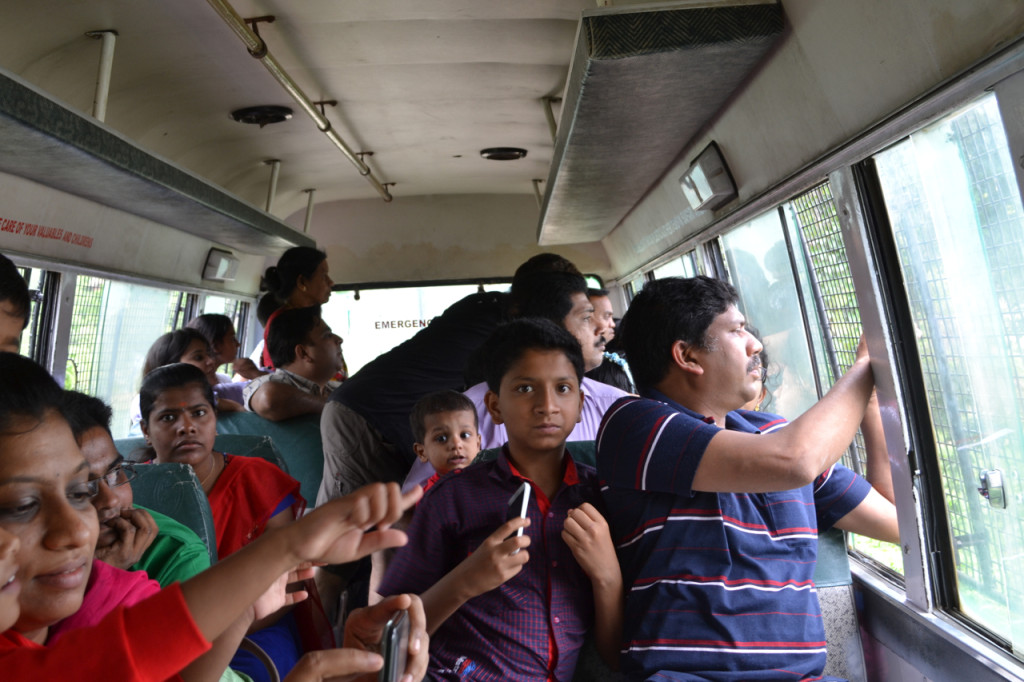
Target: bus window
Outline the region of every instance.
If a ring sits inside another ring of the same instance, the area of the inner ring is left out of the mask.
[[[826,182],[785,203],[779,211],[770,211],[719,238],[727,273],[739,292],[742,309],[750,324],[760,331],[770,357],[768,387],[772,398],[761,409],[795,419],[822,396],[853,361],[862,330],[854,287],[829,186]],[[902,557],[898,546],[850,534],[850,546],[897,573],[902,573]],[[843,463],[864,474],[865,449],[859,433]]]
[[[376,357],[411,337],[452,304],[468,295],[480,290],[477,284],[448,285],[347,291],[334,291],[329,301],[323,307],[323,318],[335,333],[344,339],[342,349],[350,376]],[[508,291],[509,283],[483,284],[484,291]]]
[[[644,274],[639,274],[631,280],[626,283],[627,300],[630,301],[641,291],[645,282]]]
[[[692,250],[680,257],[675,258],[664,264],[652,270],[655,279],[659,279],[676,276],[681,277],[693,277],[699,274],[695,265]]]
[[[948,519],[960,609],[964,614],[1019,647],[1024,643],[1024,624],[1018,606],[1024,602],[1024,575],[1018,563],[1024,551],[1024,519],[1021,515],[1024,444],[1021,415],[1024,410],[1024,293],[1020,274],[1024,263],[1024,214],[995,95],[989,95],[969,107],[914,134],[875,158],[913,319],[912,327],[898,330],[917,346]]]
[[[815,366],[821,393],[825,392],[855,359],[862,328],[854,284],[841,234],[841,229],[829,184],[825,182],[796,197],[783,206],[786,224],[790,231],[790,239],[798,256],[796,260],[802,292],[809,303],[806,319],[811,329],[810,337],[814,348]],[[899,546],[850,533],[848,539],[850,547],[898,574],[903,574],[903,557]],[[844,457],[844,463],[859,473],[865,474],[866,455],[863,437],[858,433],[849,454]]]
[[[211,295],[206,295],[202,300],[200,314],[221,314],[231,318],[236,332],[236,336],[244,355],[248,355],[248,349],[246,334],[246,321],[249,311],[249,303],[238,299]],[[231,367],[226,364],[217,369],[222,372],[230,375],[232,371]]]
[[[113,410],[113,437],[127,436],[130,406],[138,390],[146,352],[156,338],[174,328],[180,317],[184,294],[175,291],[81,275],[77,279],[64,387],[100,397],[109,402]]]
[[[19,271],[26,280],[30,291],[30,310],[27,325],[22,335],[19,353],[27,357],[31,357],[38,362],[43,360],[43,342],[41,338],[43,326],[42,312],[43,308],[41,303],[44,296],[44,286],[47,281],[46,273],[42,270],[37,268],[19,268]]]
[[[750,324],[759,330],[770,356],[768,385],[772,401],[761,409],[793,419],[813,405],[818,398],[796,284],[778,211],[770,211],[720,236],[721,248],[730,278],[739,293],[741,310]]]

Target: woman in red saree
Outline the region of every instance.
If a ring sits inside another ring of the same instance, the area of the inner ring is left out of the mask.
[[[141,424],[144,435],[156,454],[156,461],[185,463],[192,467],[210,503],[216,534],[217,555],[224,558],[253,541],[268,529],[289,524],[302,512],[305,503],[299,492],[299,483],[271,463],[258,458],[236,456],[212,450],[216,434],[215,403],[211,388],[202,371],[189,364],[179,363],[157,368],[146,376],[140,391]],[[283,678],[303,654],[293,616],[289,613],[278,613],[251,629],[249,637],[270,655]],[[246,673],[256,680],[268,679],[264,665],[249,652],[240,651],[232,661],[231,667]]]

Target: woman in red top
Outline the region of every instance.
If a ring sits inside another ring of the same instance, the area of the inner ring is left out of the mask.
[[[200,370],[185,362],[157,368],[146,376],[140,391],[141,426],[147,442],[153,449],[157,463],[178,462],[191,466],[210,502],[216,533],[217,553],[220,558],[226,557],[270,528],[286,525],[294,520],[304,507],[304,501],[299,492],[299,483],[272,463],[259,458],[233,456],[213,450],[216,433],[216,419],[211,388]]]
[[[263,614],[302,597],[283,593],[287,573],[304,561],[348,562],[376,550],[403,544],[405,535],[387,527],[419,497],[418,491],[402,498],[396,486],[368,486],[243,549],[211,569],[181,585],[176,584],[134,606],[114,608],[98,625],[71,631],[58,642],[42,646],[53,623],[77,611],[92,568],[92,552],[99,524],[89,501],[96,487],[88,478],[88,469],[62,413],[62,391],[43,369],[26,358],[0,352],[0,665],[5,679],[157,680],[172,678],[216,642]],[[368,672],[380,668],[380,656],[365,654],[369,644],[380,639],[380,629],[395,609],[409,609],[413,628],[408,672],[421,677],[426,665],[422,611],[416,598],[403,594],[403,599],[358,616],[359,626],[347,627],[345,644],[365,651],[334,651],[302,663],[299,670],[313,680],[312,673],[337,674]],[[266,590],[277,577],[277,589]]]
[[[281,310],[289,308],[302,308],[326,303],[330,297],[333,283],[329,275],[326,253],[312,247],[295,247],[286,251],[280,258],[277,265],[266,269],[261,286],[277,299],[282,305],[269,316],[264,326],[264,346],[262,360],[264,367],[274,369],[267,347],[268,331],[273,321]]]
[[[157,368],[147,375],[140,390],[141,427],[149,445],[153,448],[157,462],[179,462],[191,466],[209,500],[214,522],[218,557],[223,559],[249,543],[269,529],[291,524],[304,508],[299,483],[272,463],[259,458],[234,456],[212,450],[216,434],[216,419],[211,387],[200,369],[184,362]],[[278,613],[252,626],[249,636],[272,658],[281,676],[287,674],[302,655],[303,650],[294,616],[289,613]],[[265,665],[250,652],[240,650],[231,661],[231,667],[258,681],[268,679]],[[301,624],[314,622],[315,605],[306,604]],[[319,646],[331,646],[329,639]]]

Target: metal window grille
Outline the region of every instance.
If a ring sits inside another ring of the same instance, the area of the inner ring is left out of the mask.
[[[1014,577],[1007,575],[1004,563],[997,560],[1024,542],[1024,528],[1000,528],[983,498],[975,492],[981,471],[988,469],[990,449],[995,447],[1015,471],[1024,467],[1024,456],[1007,440],[1002,445],[990,442],[985,411],[964,358],[977,356],[977,349],[965,347],[961,327],[965,322],[951,306],[958,284],[947,276],[950,256],[944,254],[915,165],[910,144],[889,151],[890,167],[885,177],[886,199],[902,206],[896,235],[907,285],[936,445],[959,582],[987,594],[1005,594]],[[994,295],[1000,315],[988,336],[992,341],[986,361],[1007,371],[1015,388],[1012,409],[1019,415],[1024,398],[1024,292],[1019,273],[1024,257],[1024,246],[1016,182],[1001,131],[1001,124],[995,107],[977,106],[950,122],[949,141],[956,145],[967,177],[985,266],[976,268],[979,295]],[[1007,531],[1017,538],[1003,537]]]
[[[825,182],[795,198],[791,203],[808,263],[808,271],[821,322],[827,362],[817,364],[818,380],[823,387],[830,387],[846,367],[853,363],[862,329],[854,285],[841,235],[841,230],[830,186]],[[858,434],[850,452],[844,459],[846,464],[858,472],[862,472],[866,456],[862,437]]]
[[[98,277],[82,275],[77,278],[74,309],[68,347],[68,362],[65,387],[109,399],[121,383],[117,375],[123,374],[126,368],[120,366],[121,339],[148,338],[153,342],[160,335],[173,329],[181,314],[185,295],[178,292],[167,292],[162,325],[157,329],[153,328],[150,312],[147,305],[133,306],[111,300],[113,286],[130,287],[138,286],[113,283]],[[141,366],[130,369],[135,373],[141,372]]]

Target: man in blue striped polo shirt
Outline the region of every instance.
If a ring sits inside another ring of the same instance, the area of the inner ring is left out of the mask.
[[[650,679],[737,681],[819,679],[825,662],[825,637],[813,579],[818,531],[833,526],[898,543],[895,507],[855,473],[835,463],[854,437],[874,387],[870,360],[863,342],[852,367],[823,399],[791,424],[774,415],[738,410],[760,390],[760,344],[746,329],[733,287],[717,279],[660,279],[646,285],[623,318],[624,345],[641,398],[622,398],[608,410],[598,436],[597,470],[627,590],[622,667],[629,676]]]

